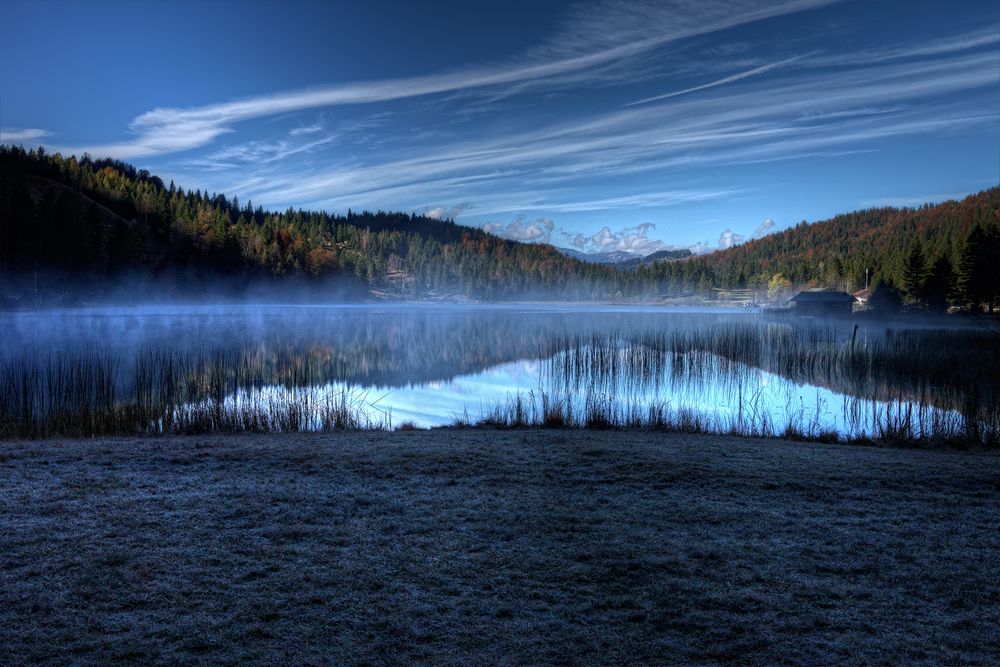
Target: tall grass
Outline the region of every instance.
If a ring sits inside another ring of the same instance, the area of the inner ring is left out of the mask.
[[[283,432],[391,427],[391,414],[359,388],[333,391],[316,384],[313,370],[299,359],[265,371],[259,352],[251,349],[239,352],[175,353],[163,350],[142,352],[125,365],[118,355],[101,351],[43,357],[20,357],[0,360],[0,437],[86,436],[120,434]]]
[[[538,349],[526,356],[524,338],[462,337],[462,347],[450,347],[445,339],[381,341],[377,331],[365,331],[349,346],[320,345],[310,338],[280,337],[219,349],[128,348],[121,352],[82,348],[72,353],[29,356],[16,354],[0,357],[0,437],[26,437],[215,432],[276,432],[391,427],[391,412],[363,389],[333,389],[333,384],[364,376],[370,366],[378,377],[392,377],[390,359],[407,364],[401,378],[441,377],[440,367],[481,370],[502,360],[531,357],[542,361],[538,391],[515,394],[480,414],[479,423],[501,426],[539,425],[596,428],[647,428],[768,435],[896,441],[956,440],[1000,443],[1000,337],[994,332],[971,329],[942,330],[863,328],[753,317],[691,320],[645,319],[618,319],[609,330],[597,326],[595,318],[572,321],[573,326],[547,329],[536,323],[532,333]],[[790,390],[783,410],[774,410],[775,393],[762,393],[762,372],[777,377],[788,390],[805,383],[826,388],[839,396],[840,405],[801,405]],[[397,345],[414,347],[404,355],[386,353]],[[677,394],[696,399],[688,403],[663,399]],[[725,399],[725,411],[708,403]]]
[[[907,402],[887,403],[849,399],[850,409],[861,411],[843,432],[833,429],[816,417],[817,412],[785,411],[785,419],[775,419],[766,411],[745,405],[734,414],[719,414],[659,400],[647,401],[619,397],[614,395],[587,394],[581,398],[570,396],[554,396],[541,390],[515,394],[490,406],[476,425],[503,428],[543,427],[609,430],[648,430],[668,432],[729,434],[752,437],[777,437],[828,442],[866,442],[911,445],[928,444],[964,444],[975,443],[996,444],[996,433],[979,431],[972,437],[961,415],[917,407]]]
[[[877,330],[843,335],[832,325],[772,322],[762,318],[690,328],[636,331],[613,331],[564,337],[561,352],[547,361],[543,385],[551,392],[544,400],[560,405],[614,403],[589,422],[622,427],[635,421],[637,395],[654,396],[664,390],[697,395],[700,388],[708,399],[723,395],[735,402],[735,413],[722,425],[709,416],[709,430],[768,435],[776,431],[827,438],[831,428],[820,419],[821,405],[807,411],[802,406],[786,405],[780,427],[760,396],[760,371],[780,376],[790,383],[819,385],[844,396],[842,437],[900,441],[946,439],[993,443],[1000,441],[1000,338],[993,332],[974,330]],[[661,408],[674,426],[690,421]],[[642,424],[655,427],[659,421],[650,416]],[[505,411],[501,409],[491,416],[500,417]],[[578,418],[575,425],[588,425]]]

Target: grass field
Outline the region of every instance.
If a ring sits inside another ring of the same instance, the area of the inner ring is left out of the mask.
[[[0,655],[6,664],[176,661],[334,663],[856,663],[1000,664],[1000,457],[994,453],[884,449],[701,435],[483,428],[428,431],[0,442]]]

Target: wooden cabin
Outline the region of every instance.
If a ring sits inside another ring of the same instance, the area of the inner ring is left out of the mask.
[[[821,290],[823,291],[802,291],[790,300],[794,303],[794,311],[796,315],[805,316],[843,316],[852,314],[855,297],[843,291]]]

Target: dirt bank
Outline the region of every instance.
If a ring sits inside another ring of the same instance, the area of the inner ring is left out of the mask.
[[[979,453],[895,450],[674,434],[454,429],[416,432],[0,443],[0,653],[7,663],[173,661],[523,663],[1000,663],[1000,457]]]

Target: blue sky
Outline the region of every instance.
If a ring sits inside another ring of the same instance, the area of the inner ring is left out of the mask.
[[[523,240],[540,240],[584,250],[710,249],[844,211],[889,204],[912,205],[962,196],[1000,183],[1000,5],[993,0],[954,3],[802,0],[678,0],[568,3],[546,2],[319,2],[8,2],[0,7],[4,36],[0,51],[0,141],[70,153],[119,157],[183,186],[225,193],[270,208],[375,209],[423,212]]]

